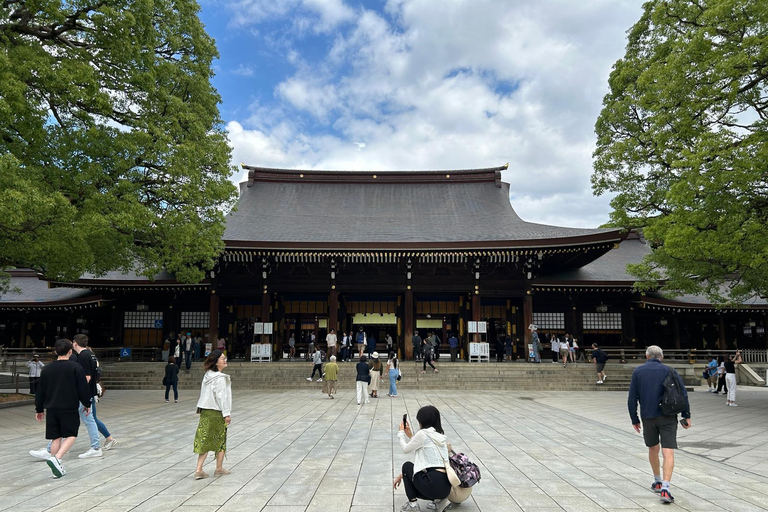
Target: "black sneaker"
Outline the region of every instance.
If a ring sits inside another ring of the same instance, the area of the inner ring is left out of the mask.
[[[660,493],[662,489],[662,483],[660,482],[655,482],[651,485],[651,489],[656,493]]]
[[[662,489],[660,495],[660,500],[662,503],[669,504],[674,502],[674,499],[668,489]]]

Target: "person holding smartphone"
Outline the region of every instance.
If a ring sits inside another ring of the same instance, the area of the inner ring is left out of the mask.
[[[644,440],[649,452],[649,461],[653,471],[654,481],[650,486],[653,491],[660,494],[660,501],[666,504],[673,503],[674,499],[670,491],[670,483],[674,467],[674,451],[677,447],[677,415],[666,415],[662,412],[660,404],[664,395],[664,381],[670,373],[676,378],[685,398],[685,408],[681,414],[683,419],[680,424],[687,430],[691,425],[691,416],[687,393],[684,384],[674,369],[662,364],[663,350],[656,345],[646,348],[646,363],[639,366],[633,371],[628,398],[628,407],[633,427],[637,433],[643,433]],[[660,465],[659,456],[660,451],[663,457],[663,466]],[[640,405],[640,418],[637,413],[638,401]]]
[[[735,401],[737,384],[736,373],[736,369],[742,361],[741,351],[737,350],[734,356],[729,356],[724,364],[725,370],[725,375],[727,390],[727,406],[736,407],[738,406]]]
[[[402,473],[394,479],[393,486],[396,490],[403,482],[408,500],[399,510],[404,511],[415,511],[420,510],[418,499],[435,501],[436,512],[442,512],[450,503],[447,498],[452,488],[446,473],[444,461],[449,457],[448,443],[441,424],[440,413],[436,407],[429,405],[419,409],[416,418],[420,428],[414,436],[405,414],[398,433],[399,443],[404,453],[414,453],[414,462],[407,461],[402,465]]]

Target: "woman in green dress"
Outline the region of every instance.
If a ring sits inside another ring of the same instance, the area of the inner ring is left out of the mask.
[[[194,441],[194,452],[199,454],[195,474],[195,479],[206,479],[209,475],[203,471],[203,465],[209,451],[215,452],[216,464],[215,477],[231,474],[229,470],[223,469],[223,462],[226,449],[226,433],[231,420],[231,385],[230,376],[221,372],[227,365],[227,358],[222,351],[217,349],[208,356],[204,363],[206,371],[202,383],[200,397],[197,405],[200,418]]]

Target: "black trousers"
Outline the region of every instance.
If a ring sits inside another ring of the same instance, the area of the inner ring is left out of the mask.
[[[716,391],[719,393],[723,388],[725,393],[729,392],[728,391],[726,383],[725,374],[719,376],[718,381],[718,386]]]
[[[174,398],[174,400],[178,400],[178,382],[172,382],[171,384],[167,384],[166,386],[165,395],[165,401],[169,400],[169,394],[171,387],[173,388]]]
[[[316,371],[322,378],[322,364],[315,364],[312,371],[311,378],[314,378]]]
[[[425,372],[427,364],[428,364],[434,371],[435,367],[432,363],[431,357],[429,356],[425,356],[423,360],[423,369]]]
[[[451,360],[451,362],[455,362],[457,359],[458,348],[450,348]]]
[[[30,394],[36,394],[38,386],[38,382],[40,378],[41,377],[29,377],[30,390]]]
[[[422,356],[421,355],[421,347],[419,346],[413,346],[414,360],[417,360],[415,361],[421,360]]]
[[[414,466],[412,462],[405,462],[402,467],[403,480],[404,488],[409,501],[413,501],[417,499],[432,500],[438,500],[446,498],[449,494],[451,490],[451,486],[446,474],[435,469],[437,468],[430,468],[425,471],[420,471],[414,474]]]

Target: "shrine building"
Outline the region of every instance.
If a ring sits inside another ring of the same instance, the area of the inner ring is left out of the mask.
[[[199,333],[210,340],[222,335],[234,356],[245,355],[253,340],[271,344],[277,357],[287,350],[287,339],[293,332],[299,342],[311,332],[322,341],[328,331],[357,332],[360,327],[377,338],[380,352],[389,333],[402,357],[412,357],[412,334],[433,332],[446,341],[452,332],[458,336],[465,356],[469,341],[491,341],[505,333],[515,340],[518,355],[530,338],[529,325],[536,324],[540,333],[572,334],[584,348],[592,343],[633,348],[656,344],[666,348],[768,348],[768,303],[758,298],[737,308],[718,309],[701,296],[667,298],[659,293],[640,294],[633,289],[634,279],[626,272],[626,263],[638,263],[652,248],[635,230],[569,228],[522,221],[510,204],[510,185],[500,179],[505,166],[484,169],[404,172],[308,171],[245,166],[249,179],[241,184],[238,208],[226,217],[225,250],[207,279],[197,284],[179,283],[167,272],[151,279],[115,271],[104,276],[85,276],[74,282],[49,281],[27,270],[12,270],[12,284],[22,292],[0,296],[0,344],[17,347],[51,346],[56,337],[87,331],[95,346],[160,347],[170,331]],[[486,322],[486,333],[468,333],[469,322]],[[269,324],[273,334],[254,334],[254,324]]]

